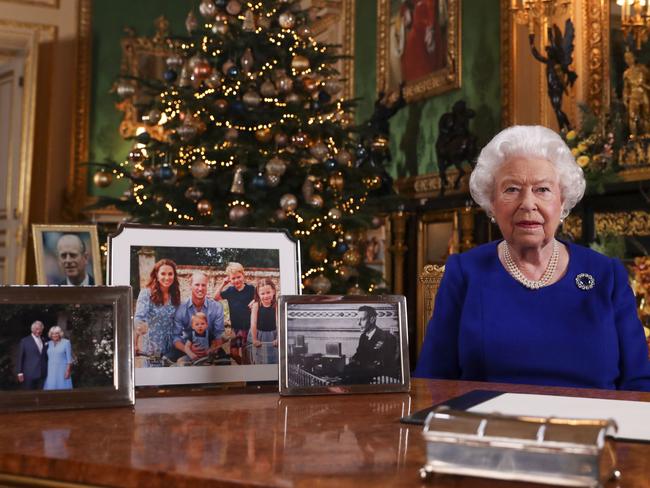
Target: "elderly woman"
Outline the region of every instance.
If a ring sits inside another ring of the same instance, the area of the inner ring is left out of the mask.
[[[72,389],[71,370],[73,359],[70,341],[64,337],[63,330],[58,326],[54,326],[49,329],[48,336],[50,340],[47,344],[47,355],[48,359],[47,368],[47,374],[43,388],[45,390],[59,390]]]
[[[650,391],[650,366],[647,347],[626,271],[620,262],[583,247],[554,238],[558,227],[583,195],[585,187],[584,176],[563,140],[551,130],[538,126],[516,126],[501,131],[482,151],[470,179],[471,195],[500,228],[504,240],[486,244],[459,255],[450,256],[436,299],[434,315],[429,323],[415,375],[421,377],[580,387]]]
[[[145,287],[141,289],[137,300],[134,320],[136,335],[136,353],[153,354],[159,355],[169,352],[172,348],[172,332],[176,310],[180,303],[180,287],[177,274],[176,262],[168,259],[160,259],[154,266],[150,274],[149,280]],[[139,338],[146,338],[144,343]]]

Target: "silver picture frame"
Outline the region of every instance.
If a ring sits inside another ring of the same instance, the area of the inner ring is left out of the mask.
[[[278,309],[279,317],[280,378],[279,389],[280,395],[295,395],[408,392],[410,388],[408,333],[406,299],[400,295],[357,296],[325,295],[280,296]]]
[[[3,340],[0,344],[0,411],[47,410],[129,406],[135,403],[133,358],[131,328],[131,288],[124,286],[63,287],[51,286],[0,286],[0,330]],[[60,374],[47,350],[66,343],[70,344],[68,357],[70,371],[64,373],[71,381],[62,387],[55,380]],[[27,368],[28,345],[33,347],[34,353],[49,358],[37,369],[43,373],[40,379],[28,384],[26,380],[30,380]],[[37,350],[31,332],[36,321],[43,325],[43,335]],[[53,327],[58,327],[64,341],[53,342],[52,337]]]

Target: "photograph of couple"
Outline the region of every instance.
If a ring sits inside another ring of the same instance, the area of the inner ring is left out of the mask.
[[[69,304],[2,304],[0,308],[0,327],[4,339],[0,343],[0,390],[26,390],[37,391],[70,390],[88,387],[110,386],[113,382],[113,308],[109,305],[97,304],[91,305]]]
[[[134,346],[136,358],[136,368],[149,368],[195,366],[263,365],[278,364],[276,313],[280,276],[278,249],[192,248],[131,246],[131,284],[134,294]]]

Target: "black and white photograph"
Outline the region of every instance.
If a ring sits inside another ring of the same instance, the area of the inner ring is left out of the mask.
[[[102,391],[108,394],[108,404],[115,399],[116,379],[120,373],[128,380],[133,376],[128,372],[131,365],[128,335],[130,291],[127,287],[95,287],[80,294],[79,287],[0,287],[0,329],[3,339],[0,343],[0,389],[3,393],[0,408],[7,406],[5,399],[9,395],[11,407],[50,406],[58,408],[77,405],[82,406],[102,405]],[[126,401],[131,396],[126,390],[122,399]],[[67,401],[61,398],[71,394]]]
[[[110,239],[111,283],[129,284],[133,291],[133,330],[136,376],[136,385],[202,383],[229,381],[261,381],[277,379],[278,350],[277,299],[286,290],[293,294],[297,292],[297,244],[283,232],[257,232],[133,226],[128,225]]]
[[[37,280],[38,284],[48,285],[87,286],[101,285],[103,282],[101,274],[101,259],[96,225],[48,225],[34,224],[32,227],[35,253]]]
[[[285,296],[280,298],[281,348],[281,375],[280,394],[303,394],[408,391],[409,383],[407,336],[405,299],[401,296]]]

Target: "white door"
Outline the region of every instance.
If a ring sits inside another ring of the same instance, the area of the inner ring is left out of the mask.
[[[19,55],[4,59],[0,67],[0,284],[14,284],[21,283],[23,279],[21,266],[24,262],[27,233],[23,226],[18,204],[21,198],[21,165],[23,93],[24,58]]]

